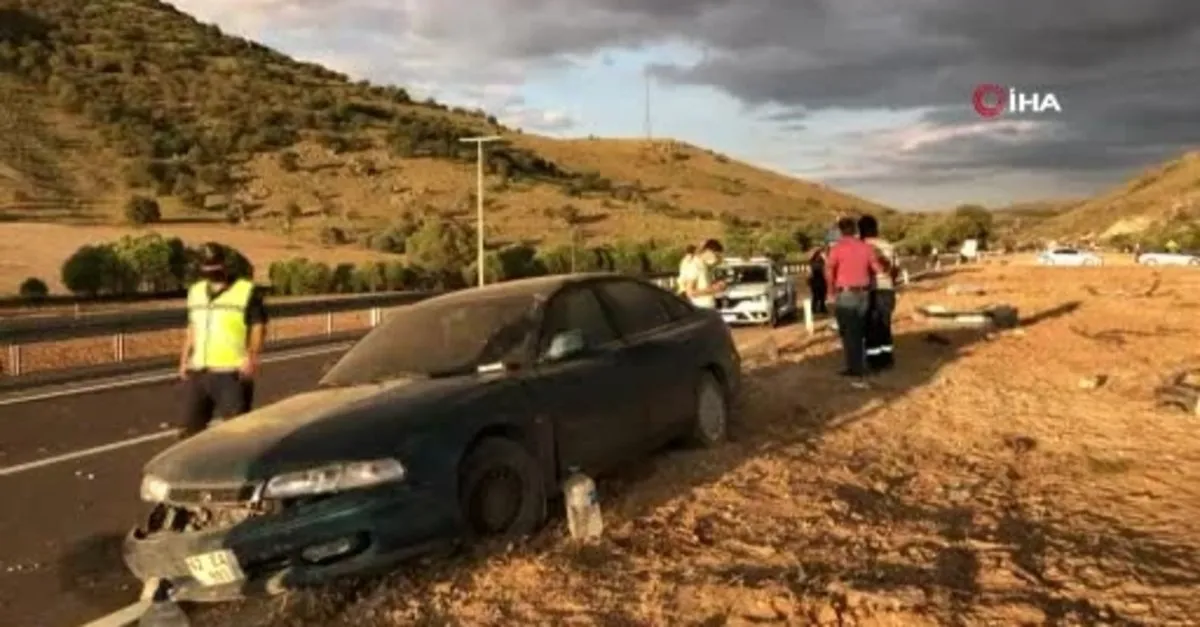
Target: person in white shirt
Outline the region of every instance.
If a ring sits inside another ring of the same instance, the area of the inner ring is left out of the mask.
[[[720,264],[723,252],[723,246],[716,239],[708,239],[696,254],[692,266],[692,273],[682,282],[684,293],[696,307],[716,309],[716,295],[724,292],[727,286],[724,281],[714,281],[713,269]]]
[[[676,288],[679,294],[684,295],[685,293],[684,286],[686,281],[694,274],[693,265],[696,260],[696,246],[690,245],[685,248],[685,254],[680,262],[676,282]]]

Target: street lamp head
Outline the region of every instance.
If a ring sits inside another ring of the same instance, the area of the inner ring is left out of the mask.
[[[478,137],[472,137],[460,138],[459,141],[465,143],[482,143],[500,141],[504,139],[502,136],[480,136]]]

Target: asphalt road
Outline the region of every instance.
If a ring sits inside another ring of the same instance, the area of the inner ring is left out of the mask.
[[[120,557],[121,538],[143,509],[137,494],[142,464],[173,441],[167,438],[0,477],[0,625],[31,627],[74,627],[135,601],[141,586],[125,573]],[[162,431],[175,423],[174,408],[175,381],[10,405],[0,405],[0,468]],[[316,382],[324,365],[336,354],[325,354],[266,364],[258,384],[256,404],[270,403]]]
[[[141,586],[126,573],[119,554],[123,535],[144,511],[137,494],[142,464],[173,441],[172,436],[98,452],[91,449],[162,432],[174,426],[176,381],[161,382],[12,404],[0,397],[0,554],[0,624],[27,627],[76,627],[135,601]],[[256,405],[266,404],[315,384],[324,366],[338,355],[334,352],[265,364],[258,386]],[[734,333],[743,350],[767,338],[769,329],[745,329]],[[25,463],[49,460],[44,466],[12,471]],[[83,454],[74,460],[61,457]]]

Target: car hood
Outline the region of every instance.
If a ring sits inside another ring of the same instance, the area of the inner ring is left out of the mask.
[[[172,484],[201,485],[219,485],[264,480],[276,474],[342,460],[366,459],[394,454],[399,434],[447,408],[452,403],[469,401],[491,377],[469,376],[440,379],[408,379],[338,388],[320,389],[299,394],[218,424],[163,451],[145,465],[144,472]]]
[[[768,293],[770,284],[766,283],[755,283],[753,284],[740,284],[731,287],[725,292],[725,296],[729,298],[749,298],[761,296]]]

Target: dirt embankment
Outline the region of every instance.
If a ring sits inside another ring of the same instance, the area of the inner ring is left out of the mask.
[[[832,337],[807,338],[795,326],[774,331],[775,357],[753,357],[738,440],[716,451],[672,451],[602,484],[608,529],[598,546],[578,547],[565,537],[561,520],[523,546],[412,566],[385,581],[200,613],[197,625],[598,625],[851,624],[855,625],[1186,624],[1200,614],[1200,533],[1193,522],[1200,516],[1200,443],[1193,417],[1155,407],[1152,391],[1163,374],[1194,359],[1200,325],[1200,272],[1165,272],[1153,293],[1120,294],[1115,286],[1149,287],[1153,274],[1142,268],[1063,269],[993,266],[917,286],[903,296],[897,343],[899,369],[875,379],[870,390],[853,390],[833,375],[840,363]],[[1003,300],[1020,306],[1027,326],[990,337],[974,331],[933,331],[906,317],[918,303],[979,304]],[[983,296],[948,296],[951,282],[983,286]],[[1102,374],[1102,386],[1083,385]]]

